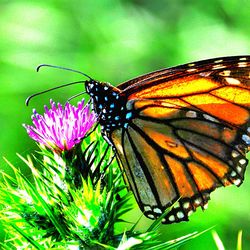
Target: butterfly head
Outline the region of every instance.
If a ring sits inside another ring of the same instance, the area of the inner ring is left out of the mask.
[[[95,110],[98,115],[101,111],[102,113],[103,108],[107,108],[108,105],[112,102],[117,102],[120,98],[119,94],[119,90],[111,85],[110,83],[105,82],[101,82],[94,80],[89,80],[91,81],[86,81],[85,84],[86,91],[90,96],[94,105]],[[111,105],[111,109],[112,107],[114,105]]]
[[[128,120],[132,119],[132,113],[127,110],[126,105],[126,98],[122,95],[121,90],[115,87],[110,84],[105,82],[101,82],[93,80],[85,81],[85,87],[87,92],[90,96],[93,106],[95,112],[98,116],[100,124],[102,127],[103,131],[108,132],[118,127],[126,127],[128,123]]]

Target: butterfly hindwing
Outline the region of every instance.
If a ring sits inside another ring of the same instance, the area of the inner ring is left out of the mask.
[[[220,122],[208,120],[201,114],[193,117],[188,117],[193,110],[180,109],[176,109],[176,111],[168,112],[168,116],[164,118],[158,119],[148,116],[140,116],[131,123],[129,128],[120,133],[120,138],[121,146],[117,141],[117,130],[113,135],[114,144],[126,172],[129,172],[129,176],[131,187],[141,208],[149,218],[157,218],[165,209],[178,200],[178,207],[173,209],[165,218],[164,223],[170,223],[188,219],[188,215],[199,206],[205,208],[208,201],[210,192],[221,185],[226,186],[232,184],[240,185],[242,181],[247,162],[243,153],[233,146],[238,143],[238,139],[236,129],[229,128],[229,130],[225,132],[228,127]],[[144,109],[140,109],[140,113],[146,111],[147,107],[152,107],[152,103]],[[226,132],[228,139],[222,134]],[[119,152],[119,148],[124,150]],[[159,106],[159,102],[155,105]]]

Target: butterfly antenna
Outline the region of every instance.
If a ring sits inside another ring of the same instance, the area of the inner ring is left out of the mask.
[[[39,92],[36,93],[31,95],[27,98],[25,102],[26,106],[28,106],[31,99],[35,97],[36,96],[41,95],[48,92],[61,88],[72,85],[81,83],[85,83],[85,81],[75,81],[77,82],[73,82],[65,84],[55,87]]]
[[[81,92],[72,96],[69,98],[68,98],[66,102],[68,102],[77,97],[83,95],[87,93],[86,91],[82,92]]]
[[[47,64],[40,64],[36,69],[37,72],[39,72],[39,70],[43,67],[48,67],[64,70],[69,71],[83,75],[91,80],[93,80],[93,78],[92,78],[86,74],[80,71],[71,69],[69,68],[59,66]]]

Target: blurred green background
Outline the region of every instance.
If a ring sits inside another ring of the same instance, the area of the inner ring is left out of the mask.
[[[202,59],[230,55],[250,54],[250,0],[171,0],[165,1],[153,0],[94,0],[71,1],[57,0],[38,1],[18,0],[6,1],[0,0],[0,130],[0,168],[10,174],[9,166],[2,159],[3,155],[15,165],[21,167],[25,172],[25,167],[21,160],[16,156],[16,151],[24,156],[36,150],[36,144],[29,139],[21,123],[30,123],[30,117],[33,107],[42,112],[44,104],[48,104],[48,100],[52,98],[56,101],[65,102],[67,98],[83,90],[83,86],[74,86],[59,90],[33,99],[29,108],[24,105],[25,98],[32,93],[66,83],[81,79],[80,76],[69,72],[45,68],[39,73],[35,73],[35,67],[41,63],[48,63],[80,70],[99,80],[117,84],[130,78],[155,70]],[[239,189],[235,187],[221,188],[212,194],[208,210],[204,213],[200,210],[191,217],[191,222],[161,226],[162,238],[166,240],[172,239],[194,231],[200,231],[209,227],[214,226],[224,242],[226,249],[236,249],[236,239],[238,230],[243,230],[243,243],[244,249],[250,249],[250,173],[248,169],[244,183]],[[179,249],[191,249],[195,250],[212,249],[217,249],[210,233],[206,234],[188,243]],[[151,222],[144,218],[141,228]]]

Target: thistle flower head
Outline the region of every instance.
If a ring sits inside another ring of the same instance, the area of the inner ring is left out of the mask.
[[[68,103],[63,107],[59,102],[57,105],[51,100],[50,102],[51,106],[50,110],[46,105],[44,115],[38,114],[34,108],[32,118],[33,126],[24,124],[24,128],[25,127],[29,136],[36,141],[55,151],[64,151],[72,149],[76,144],[80,143],[82,139],[85,135],[90,129],[96,121],[96,117],[94,113],[91,112],[88,105],[84,106],[84,100],[80,101],[76,107]]]

